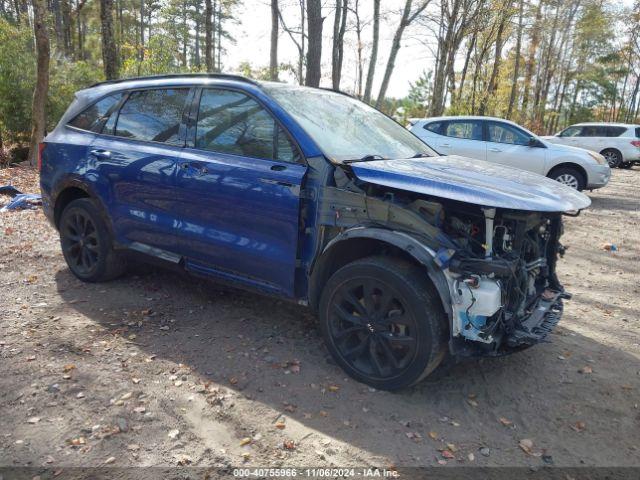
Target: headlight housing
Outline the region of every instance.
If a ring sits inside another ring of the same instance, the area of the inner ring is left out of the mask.
[[[602,165],[607,164],[607,162],[603,156],[598,153],[591,151],[587,151],[587,152],[598,164]]]

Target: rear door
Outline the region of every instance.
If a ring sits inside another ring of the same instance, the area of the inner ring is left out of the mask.
[[[526,132],[513,125],[506,123],[494,121],[487,121],[487,160],[513,167],[541,174],[545,174],[545,162],[547,149],[543,146],[529,146],[530,135]]]
[[[205,88],[198,92],[190,118],[189,143],[181,158],[177,176],[176,206],[179,254],[186,258],[186,268],[246,283],[261,289],[293,296],[299,229],[300,188],[306,167],[297,147],[268,110],[252,97],[240,91],[220,88]]]
[[[486,160],[486,145],[483,140],[482,125],[481,120],[467,119],[449,120],[444,122],[440,130],[440,134],[436,141],[436,150],[443,155],[458,155],[481,160]]]
[[[105,182],[109,192],[107,204],[113,223],[117,240],[135,249],[177,260],[171,253],[176,247],[173,207],[175,203],[174,184],[178,161],[185,143],[185,129],[182,120],[190,93],[190,88],[163,88],[137,90],[130,92],[117,113],[111,116],[99,135],[95,139],[90,148],[98,178]]]

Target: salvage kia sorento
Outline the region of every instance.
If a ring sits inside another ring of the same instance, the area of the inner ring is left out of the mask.
[[[494,164],[455,156],[441,157],[391,118],[347,95],[331,91],[219,75],[173,75],[104,82],[78,92],[74,102],[40,147],[41,186],[45,213],[59,232],[63,254],[73,275],[87,282],[111,280],[124,272],[129,255],[154,257],[190,272],[308,305],[318,314],[320,328],[328,349],[339,365],[355,379],[377,388],[392,390],[413,385],[434,370],[445,356],[502,355],[542,342],[560,319],[566,294],[556,275],[563,215],[576,213],[590,205],[588,197],[543,176]]]

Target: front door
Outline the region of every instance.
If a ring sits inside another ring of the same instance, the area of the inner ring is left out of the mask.
[[[545,173],[545,162],[547,149],[543,146],[529,146],[530,138],[529,134],[513,125],[501,122],[489,121],[487,125],[487,161],[494,162],[544,175]]]
[[[177,224],[178,252],[185,258],[188,269],[246,283],[265,290],[286,295],[293,296],[299,229],[299,207],[300,189],[306,167],[295,145],[269,112],[250,96],[239,91],[205,87],[196,101],[197,115],[191,115],[196,127],[190,129],[190,144],[183,153],[177,174],[176,211],[179,220]]]

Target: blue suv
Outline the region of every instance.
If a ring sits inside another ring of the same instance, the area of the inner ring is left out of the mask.
[[[124,273],[129,256],[154,257],[189,272],[308,305],[318,314],[320,329],[332,356],[351,376],[376,388],[392,390],[415,384],[436,368],[447,352],[455,356],[505,354],[541,342],[560,319],[563,298],[568,298],[556,275],[563,213],[576,213],[590,204],[586,196],[536,174],[462,157],[442,157],[393,120],[354,98],[339,92],[219,75],[171,75],[104,82],[81,91],[40,149],[41,186],[45,213],[60,233],[62,251],[72,273],[85,282],[109,281]]]

